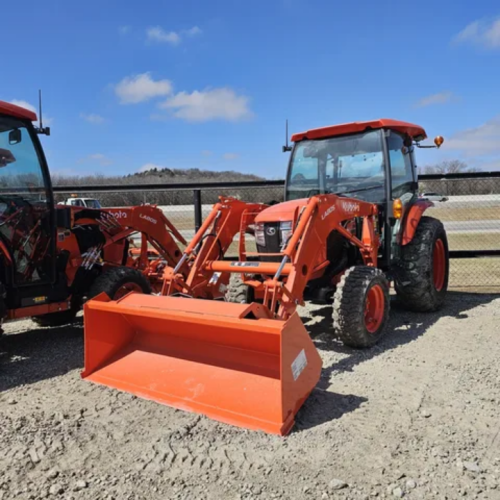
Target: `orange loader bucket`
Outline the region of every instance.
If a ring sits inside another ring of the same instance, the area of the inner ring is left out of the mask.
[[[269,319],[268,309],[259,304],[239,304],[186,298],[130,294],[117,301],[110,301],[104,293],[85,304],[85,366],[82,378],[177,408],[202,414],[219,421],[246,428],[284,435],[293,427],[295,415],[319,380],[322,362],[298,315],[294,313],[287,321]]]

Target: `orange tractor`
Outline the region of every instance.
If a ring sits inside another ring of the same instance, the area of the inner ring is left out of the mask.
[[[230,198],[220,198],[175,267],[165,268],[161,296],[149,296],[131,293],[115,301],[103,294],[85,304],[85,363],[84,378],[172,406],[205,414],[220,421],[279,434],[290,432],[295,415],[319,380],[322,362],[295,309],[310,297],[333,302],[332,333],[351,347],[369,347],[382,337],[389,313],[389,288],[392,281],[401,304],[415,311],[437,310],[444,302],[448,281],[448,248],[445,230],[438,220],[422,215],[432,203],[419,199],[414,150],[427,135],[421,127],[392,119],[325,127],[295,135],[286,183],[286,201],[272,206],[249,204]],[[238,244],[238,261],[228,261],[223,258],[235,240]],[[253,237],[257,251],[247,250],[247,241]],[[435,141],[437,148],[443,143],[440,136]]]
[[[64,324],[73,319],[85,300],[103,292],[115,299],[131,291],[147,293],[161,288],[162,269],[167,265],[176,266],[182,254],[177,243],[187,243],[158,208],[151,206],[95,210],[83,207],[55,205],[48,166],[38,137],[38,133],[47,133],[48,129],[34,127],[35,113],[0,100],[0,321],[31,317],[39,324],[49,326]],[[140,245],[134,252],[132,235],[139,233],[141,237]],[[153,259],[148,256],[153,250],[157,256]]]

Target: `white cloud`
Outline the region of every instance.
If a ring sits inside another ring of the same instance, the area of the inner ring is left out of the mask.
[[[105,119],[100,115],[91,113],[89,114],[82,113],[81,112],[80,117],[86,121],[93,124],[101,124],[105,122]]]
[[[215,88],[202,91],[195,91],[191,93],[181,92],[176,94],[160,104],[160,108],[170,110],[176,118],[182,119],[191,122],[202,122],[218,119],[232,121],[238,121],[250,118],[253,115],[249,108],[249,98],[242,95],[238,95],[230,88]]]
[[[9,102],[12,104],[22,107],[31,111],[38,115],[38,114],[37,110],[35,106],[26,101],[14,99]],[[49,126],[53,123],[53,119],[49,116],[44,113],[43,114],[43,121],[44,125]]]
[[[461,131],[451,136],[449,140],[445,142],[446,148],[461,151],[465,157],[472,158],[480,158],[480,157],[500,155],[500,114],[479,126]]]
[[[149,100],[155,97],[164,96],[171,94],[173,89],[171,82],[168,80],[153,80],[150,73],[146,71],[146,73],[134,75],[123,79],[115,86],[115,93],[120,99],[121,104],[133,104]]]
[[[205,157],[209,157],[213,155],[213,152],[210,150],[202,150],[201,153],[201,155]]]
[[[468,25],[459,33],[453,38],[453,42],[458,44],[463,43],[470,43],[490,49],[500,48],[500,16],[499,18],[486,20],[476,20]]]
[[[131,30],[131,27],[127,25],[123,25],[118,28],[119,34],[124,35],[128,34]]]
[[[164,31],[161,27],[157,26],[158,27],[151,27],[147,29],[146,33],[148,41],[162,43],[168,43],[172,45],[178,45],[181,41],[181,37],[178,33],[173,31],[169,32]]]
[[[156,27],[151,27],[146,30],[147,41],[157,43],[167,43],[175,46],[180,44],[184,36],[185,37],[194,37],[202,34],[202,30],[198,26],[194,26],[188,29],[177,32],[175,31],[166,31],[159,26],[154,26]]]
[[[162,166],[152,163],[146,163],[138,169],[138,172],[141,173],[149,171],[155,169],[160,170],[165,168],[167,167]]]
[[[183,33],[190,37],[200,35],[202,34],[202,30],[197,26],[194,26],[191,28],[183,31]]]
[[[456,96],[452,92],[448,91],[443,92],[434,94],[422,98],[414,105],[417,107],[424,107],[437,104],[444,104],[449,102],[453,100]]]
[[[228,153],[230,152],[223,154],[223,159],[230,161],[239,158],[239,154],[235,153]]]
[[[26,101],[13,99],[13,100],[9,101],[12,102],[10,103],[29,110],[35,113],[37,113],[37,111],[35,107]]]
[[[95,154],[91,154],[86,157],[79,160],[78,163],[84,163],[95,162],[104,167],[104,166],[108,166],[112,164],[113,162],[110,158],[103,154],[99,153],[93,153]]]

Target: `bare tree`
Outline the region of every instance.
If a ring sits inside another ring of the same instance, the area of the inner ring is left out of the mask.
[[[468,173],[477,171],[475,168],[469,167],[466,163],[460,160],[457,159],[453,160],[446,160],[434,165],[425,166],[422,171],[426,174],[437,174],[460,173]]]

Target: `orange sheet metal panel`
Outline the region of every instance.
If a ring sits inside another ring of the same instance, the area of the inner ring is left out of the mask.
[[[295,415],[320,378],[321,360],[297,313],[286,321],[268,319],[266,308],[258,304],[237,304],[176,297],[165,297],[131,294],[118,301],[108,301],[102,296],[85,304],[85,369],[82,375],[85,379],[181,409],[203,414],[216,420],[247,428],[285,435],[292,428]]]

